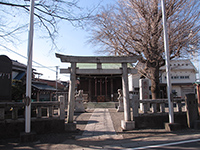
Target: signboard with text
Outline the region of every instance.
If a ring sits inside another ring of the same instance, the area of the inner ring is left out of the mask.
[[[4,55],[0,55],[0,102],[9,101],[11,101],[11,94],[12,78],[12,61],[8,57]]]

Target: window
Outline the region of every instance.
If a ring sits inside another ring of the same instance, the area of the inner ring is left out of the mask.
[[[189,76],[185,76],[185,79],[189,79]]]
[[[179,76],[174,76],[174,79],[179,79]]]

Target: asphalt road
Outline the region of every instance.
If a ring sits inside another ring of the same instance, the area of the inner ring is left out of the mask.
[[[174,142],[168,143],[156,145],[142,146],[144,147],[131,148],[125,150],[147,150],[145,149],[152,150],[187,150],[185,149],[190,150],[200,150],[200,139],[191,139],[193,140],[189,140]]]

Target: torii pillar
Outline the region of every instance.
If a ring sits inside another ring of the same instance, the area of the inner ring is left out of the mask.
[[[133,121],[131,121],[130,108],[129,92],[128,83],[128,72],[127,63],[122,63],[122,82],[123,96],[124,112],[124,120],[121,120],[121,126],[123,130],[131,130],[135,128],[135,122]]]
[[[74,109],[75,93],[76,76],[76,63],[71,63],[71,71],[70,78],[69,89],[68,100],[69,100],[68,104],[69,108],[68,106],[67,120],[67,123],[73,123]]]

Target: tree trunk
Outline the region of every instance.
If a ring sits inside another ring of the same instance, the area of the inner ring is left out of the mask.
[[[151,85],[152,99],[155,99],[160,98],[160,93],[159,78],[159,67],[150,67],[149,70],[150,68],[151,80]]]

